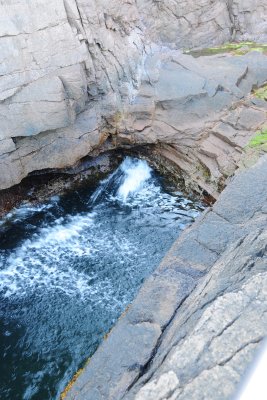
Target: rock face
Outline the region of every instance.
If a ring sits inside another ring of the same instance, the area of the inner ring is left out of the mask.
[[[212,45],[235,39],[265,40],[267,36],[267,6],[264,0],[251,1],[231,0],[226,2],[206,0],[199,2],[174,0],[170,1],[139,0],[135,1],[97,0],[1,0],[0,5],[0,78],[0,190],[18,183],[32,171],[70,166],[96,149],[100,152],[108,148],[143,143],[160,143],[171,147],[162,147],[162,154],[176,161],[180,159],[190,176],[216,196],[221,182],[235,167],[240,149],[262,121],[262,105],[247,103],[240,105],[239,101],[250,92],[252,85],[259,85],[267,79],[266,57],[259,54],[251,54],[242,58],[229,57],[195,60],[180,53],[179,49]],[[249,108],[253,114],[253,126],[239,123],[220,125],[222,118],[233,118],[226,113],[232,103],[236,103],[236,115]],[[229,160],[221,159],[213,152],[209,152],[218,146],[223,147],[223,151],[233,153]],[[204,174],[214,176],[214,182],[204,182]],[[192,165],[196,160],[202,172],[192,171]],[[223,131],[230,139],[219,143]],[[201,146],[202,152],[199,161],[195,156]],[[189,153],[191,146],[198,149]]]
[[[253,85],[262,85],[267,78],[267,57],[256,52],[250,53],[242,57],[233,57],[228,55],[194,58],[177,52],[168,50],[148,56],[144,65],[145,72],[142,76],[140,90],[133,103],[128,106],[126,112],[122,113],[116,122],[117,144],[124,145],[135,143],[161,143],[160,153],[171,160],[190,176],[196,182],[216,198],[220,189],[224,186],[225,180],[234,173],[243,150],[256,130],[265,123],[267,105],[265,101],[255,101],[250,95]]]
[[[102,142],[100,107],[108,113],[120,106],[123,91],[127,97],[136,84],[142,46],[137,21],[136,8],[128,2],[122,2],[119,8],[116,1],[98,1],[53,0],[13,1],[1,1],[0,34],[0,123],[1,127],[0,138],[0,164],[5,176],[1,180],[0,187],[4,188],[16,184],[32,170],[71,165],[90,152],[94,146]],[[32,158],[29,165],[25,158]],[[46,156],[51,152],[51,160]],[[91,123],[93,114],[95,121]]]
[[[82,157],[118,147],[156,144],[159,154],[180,167],[189,178],[216,198],[236,169],[244,148],[256,130],[266,123],[266,102],[252,97],[251,90],[267,82],[267,56],[258,52],[252,52],[242,56],[227,54],[196,58],[183,54],[182,49],[207,47],[233,40],[267,40],[267,0],[121,0],[0,0],[0,190],[17,184],[32,171],[63,168],[77,164]],[[236,177],[223,193],[214,207],[180,237],[157,270],[145,283],[128,313],[122,317],[67,395],[67,399],[100,400],[227,399],[232,394],[256,348],[267,333],[266,317],[267,303],[266,245],[267,161],[266,156],[254,167]]]
[[[215,205],[178,239],[153,275],[147,280],[133,303],[97,351],[67,395],[66,399],[85,400],[133,400],[174,400],[201,399],[220,400],[232,398],[237,386],[254,356],[257,348],[267,333],[267,275],[266,271],[267,175],[267,155],[252,168],[237,175],[224,191]]]

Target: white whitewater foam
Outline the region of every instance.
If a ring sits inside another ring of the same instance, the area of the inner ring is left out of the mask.
[[[89,228],[93,223],[93,213],[88,215],[71,217],[68,222],[64,221],[62,217],[56,221],[54,226],[40,229],[38,233],[33,235],[32,240],[27,240],[4,260],[3,254],[0,258],[0,291],[6,296],[14,295],[19,296],[26,295],[29,288],[35,288],[44,286],[48,288],[59,289],[67,294],[71,294],[77,291],[81,293],[86,291],[88,288],[87,282],[92,278],[84,273],[74,270],[68,262],[70,257],[82,257],[90,255],[90,245],[83,237],[84,230]]]
[[[90,199],[90,204],[93,205],[99,200],[105,198],[112,201],[117,200],[121,202],[126,203],[129,197],[132,197],[138,195],[152,176],[152,170],[146,161],[132,158],[126,157],[122,163],[109,177],[102,181],[97,189],[93,194]]]
[[[180,218],[184,210],[186,219],[195,216],[198,212],[191,208],[191,200],[178,198],[163,192],[160,186],[152,176],[152,170],[146,161],[134,159],[127,157],[115,172],[102,182],[91,198],[91,202],[101,198],[99,205],[95,205],[93,212],[59,218],[51,224],[44,226],[12,251],[0,251],[0,292],[5,296],[13,296],[18,297],[25,296],[34,291],[61,291],[70,296],[77,295],[83,298],[90,296],[97,298],[101,292],[102,297],[110,298],[110,304],[115,302],[114,288],[107,277],[101,274],[101,269],[105,263],[113,265],[117,256],[117,262],[126,266],[126,271],[130,272],[131,265],[135,265],[136,255],[138,251],[134,240],[123,231],[121,235],[118,230],[114,236],[114,227],[105,226],[110,223],[101,216],[110,208],[109,202],[122,203],[134,209],[139,209],[148,216],[163,212],[170,211],[171,218]],[[22,207],[9,216],[23,219],[25,215],[49,209],[52,204],[47,204],[34,207]],[[166,224],[164,220],[165,216],[160,223],[157,219],[156,224]],[[89,265],[97,266],[99,273],[94,269]],[[57,202],[59,198],[52,198],[52,203]],[[109,209],[113,214],[113,208]],[[107,213],[108,219],[111,214]]]
[[[6,257],[5,252],[0,253],[0,291],[3,297],[12,297],[19,298],[26,297],[37,291],[54,292],[61,292],[68,296],[79,296],[80,300],[89,299],[95,303],[104,303],[106,307],[116,307],[116,302],[124,303],[125,299],[117,299],[112,283],[108,277],[103,277],[99,279],[95,272],[79,270],[73,266],[78,262],[88,259],[89,264],[91,260],[99,261],[102,253],[106,255],[118,252],[121,256],[121,261],[130,262],[136,251],[135,247],[126,238],[118,233],[115,238],[112,232],[105,233],[94,221],[95,213],[89,213],[56,220],[53,226],[48,226],[41,229],[29,239],[23,242],[19,247]]]
[[[46,204],[40,204],[34,205],[28,204],[24,204],[17,208],[15,208],[7,214],[6,214],[4,218],[0,220],[0,227],[9,222],[16,223],[14,222],[22,221],[29,217],[30,216],[40,212],[49,210],[50,209],[54,206],[54,204],[58,202],[59,198],[58,196],[53,196],[50,200],[50,202]]]
[[[143,160],[133,160],[127,157],[124,161],[121,166],[121,170],[124,174],[124,178],[123,182],[120,186],[117,193],[118,198],[125,202],[129,195],[137,193],[141,190],[146,182],[151,178],[152,170],[149,166],[147,162]]]

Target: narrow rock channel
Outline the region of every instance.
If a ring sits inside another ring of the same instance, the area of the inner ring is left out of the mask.
[[[233,400],[267,334],[267,18],[267,0],[45,0],[0,0],[0,400]],[[254,400],[267,400],[259,397],[255,389]]]
[[[146,161],[127,157],[120,166],[95,188],[84,186],[61,197],[54,196],[48,202],[34,206],[24,205],[7,214],[0,223],[0,305],[1,329],[0,352],[1,356],[0,367],[1,384],[0,394],[1,400],[20,399],[56,399],[75,373],[93,353],[118,318],[135,296],[142,283],[156,267],[173,242],[204,208],[204,204],[196,198],[187,196],[171,187],[170,183],[153,171]]]

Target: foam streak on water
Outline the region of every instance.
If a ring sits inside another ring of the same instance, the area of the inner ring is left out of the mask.
[[[114,238],[106,238],[105,244],[95,231],[97,227],[94,223],[94,211],[85,214],[57,219],[52,225],[44,227],[34,234],[32,239],[27,240],[5,259],[0,263],[0,290],[4,296],[27,296],[29,290],[41,288],[45,286],[47,290],[60,290],[69,295],[80,294],[82,298],[92,292],[92,288],[88,283],[92,277],[81,271],[76,271],[72,264],[80,258],[89,257],[94,258],[96,253],[102,248],[112,252],[114,244]],[[102,198],[105,193],[114,193],[113,200],[118,200],[125,203],[130,196],[144,194],[145,185],[151,177],[152,170],[145,161],[126,158],[119,168],[109,178],[103,182],[89,200],[94,202],[98,197]],[[10,214],[15,221],[19,218],[24,218],[29,214],[51,208],[52,204],[28,208],[24,206]],[[121,248],[122,256],[127,258],[127,253],[132,245],[123,237],[121,243],[124,243],[124,249]],[[150,183],[151,195],[155,189],[155,185]]]
[[[119,168],[100,184],[94,193],[87,186],[62,198],[53,198],[50,202],[33,207],[25,205],[9,214],[0,224],[0,378],[0,400],[37,400],[41,399],[55,400],[68,381],[86,359],[91,355],[127,305],[132,301],[144,279],[151,273],[178,235],[200,212],[202,205],[187,198],[181,192],[169,193],[163,188],[159,178],[145,161],[130,158],[126,158]]]
[[[27,296],[31,290],[37,290],[46,287],[46,290],[60,290],[70,295],[77,291],[84,294],[88,288],[87,286],[88,276],[82,272],[77,272],[67,261],[74,257],[82,257],[90,255],[90,244],[83,240],[83,233],[93,224],[93,213],[85,216],[75,216],[66,221],[62,218],[56,220],[53,226],[42,228],[31,240],[27,240],[6,258],[2,256],[4,267],[0,272],[0,289],[4,297],[9,296]]]

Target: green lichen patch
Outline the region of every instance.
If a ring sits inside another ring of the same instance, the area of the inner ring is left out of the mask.
[[[221,54],[226,53],[230,53],[234,55],[243,55],[249,52],[253,51],[257,51],[262,53],[267,54],[267,44],[260,44],[253,42],[248,41],[246,42],[238,42],[226,43],[223,45],[204,49],[198,50],[185,50],[184,53],[192,55],[194,57],[207,56]]]
[[[267,152],[267,127],[266,127],[262,129],[263,130],[257,132],[251,139],[248,145],[244,148],[244,152],[238,165],[241,171],[242,170],[247,169],[253,167],[259,159],[263,153]]]
[[[262,99],[266,101],[267,101],[267,84],[265,84],[265,85],[254,91],[254,95],[258,98]]]
[[[263,150],[267,149],[267,127],[261,131],[257,132],[255,136],[251,139],[248,145],[248,147],[253,148],[263,147]]]

